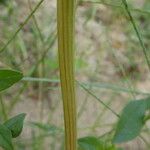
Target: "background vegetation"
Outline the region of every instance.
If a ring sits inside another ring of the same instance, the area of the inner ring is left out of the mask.
[[[91,136],[96,136],[106,142],[111,147],[111,140],[114,134],[112,130],[116,125],[118,118],[116,115],[119,114],[129,100],[141,99],[149,96],[149,87],[150,89],[149,79],[150,67],[149,63],[150,35],[150,0],[128,0],[128,6],[120,0],[94,0],[82,1],[78,1],[76,19],[76,41],[75,60],[77,101],[78,123],[78,137]],[[63,113],[60,89],[58,60],[57,47],[56,14],[56,1],[40,0],[42,1],[27,0],[23,1],[1,0],[0,11],[0,68],[9,68],[23,72],[24,78],[17,84],[8,90],[1,92],[0,120],[3,121],[19,113],[27,113],[23,132],[20,137],[14,140],[14,146],[16,150],[45,150],[49,149],[56,150],[63,149],[64,142]],[[117,147],[121,147],[126,150],[148,150],[150,146],[149,139],[149,124],[148,121],[142,131],[141,136],[132,141],[125,144],[117,145]]]

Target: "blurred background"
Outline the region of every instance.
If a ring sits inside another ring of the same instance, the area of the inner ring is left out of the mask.
[[[109,110],[100,103],[103,102],[118,114],[129,100],[144,98],[149,95],[150,83],[150,72],[140,43],[130,18],[121,0],[79,0],[76,10],[76,43],[75,58],[76,80],[78,81],[76,85],[77,96],[78,126],[78,137],[92,135],[107,139],[108,143],[111,140],[113,135],[111,131],[116,124],[118,118]],[[23,132],[20,137],[14,140],[15,150],[62,150],[64,142],[63,112],[59,78],[59,71],[57,51],[56,10],[56,0],[26,0],[22,1],[18,0],[0,0],[0,47],[5,49],[0,54],[0,68],[9,68],[19,70],[25,74],[23,80],[8,90],[1,93],[1,97],[4,101],[7,115],[8,118],[17,114],[24,112],[27,114]],[[147,56],[149,59],[150,41],[150,0],[128,0],[129,9],[133,17],[142,41],[145,45]],[[150,143],[150,126],[147,124],[142,133],[142,139],[138,138],[135,140],[126,144],[120,145],[125,150],[148,150]],[[5,117],[0,107],[0,119],[2,122]],[[7,44],[7,48],[3,46]]]

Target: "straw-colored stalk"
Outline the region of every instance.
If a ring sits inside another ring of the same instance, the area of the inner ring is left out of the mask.
[[[57,0],[57,11],[58,41],[59,63],[60,69],[60,73],[61,85],[63,102],[64,112],[65,135],[65,146],[66,150],[76,150],[77,146],[76,142],[77,137],[76,130],[76,111],[75,92],[74,72],[74,38],[75,32],[74,34],[75,5],[75,0]]]

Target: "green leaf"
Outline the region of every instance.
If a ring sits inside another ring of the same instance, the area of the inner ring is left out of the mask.
[[[4,5],[5,7],[6,5],[6,4],[11,0],[0,0],[0,4]]]
[[[129,102],[125,108],[124,108],[121,116],[118,123],[115,135],[113,140],[115,143],[119,143],[129,141],[133,139],[138,136],[144,124],[144,119],[146,111],[147,110],[149,106],[148,105],[150,101],[149,99],[145,99],[147,100],[143,100],[133,101]]]
[[[13,150],[12,140],[11,142],[12,139],[12,136],[10,130],[6,127],[5,126],[0,124],[0,146],[6,150]]]
[[[98,138],[94,137],[86,137],[78,139],[78,142],[79,150],[117,150],[114,145],[110,144],[112,145],[109,145],[108,142],[104,142],[99,140]]]
[[[15,83],[22,79],[23,75],[23,74],[17,71],[11,70],[0,69],[0,91],[4,90],[8,88],[14,84]]]
[[[20,114],[6,121],[4,124],[11,132],[13,138],[15,138],[20,135],[21,131],[22,133],[23,126],[23,122],[25,118],[26,114],[22,113],[23,114]]]
[[[2,4],[6,2],[6,0],[0,0],[0,4],[1,2]]]

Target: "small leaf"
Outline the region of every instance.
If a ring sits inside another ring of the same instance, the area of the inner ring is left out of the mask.
[[[10,130],[6,127],[5,126],[0,124],[0,146],[6,150],[13,150],[12,140],[11,142],[12,139],[12,136]]]
[[[138,136],[144,124],[144,119],[147,108],[148,110],[147,104],[149,100],[147,99],[148,100],[143,100],[133,101],[129,102],[125,108],[124,108],[121,116],[118,123],[115,135],[113,140],[115,143],[119,143],[129,141],[133,139]]]
[[[15,83],[22,79],[23,75],[22,73],[16,71],[10,70],[8,70],[0,69],[0,91],[4,90],[8,88],[14,84]]]
[[[108,142],[104,142],[99,140],[98,138],[94,137],[83,137],[85,138],[81,138],[78,140],[79,150],[117,150],[114,145],[110,144],[112,145],[108,144]]]
[[[23,126],[23,122],[25,118],[25,115],[27,114],[22,113],[24,114],[20,114],[10,119],[3,124],[11,131],[11,133],[13,138],[15,138],[20,135],[21,131],[22,133]]]

